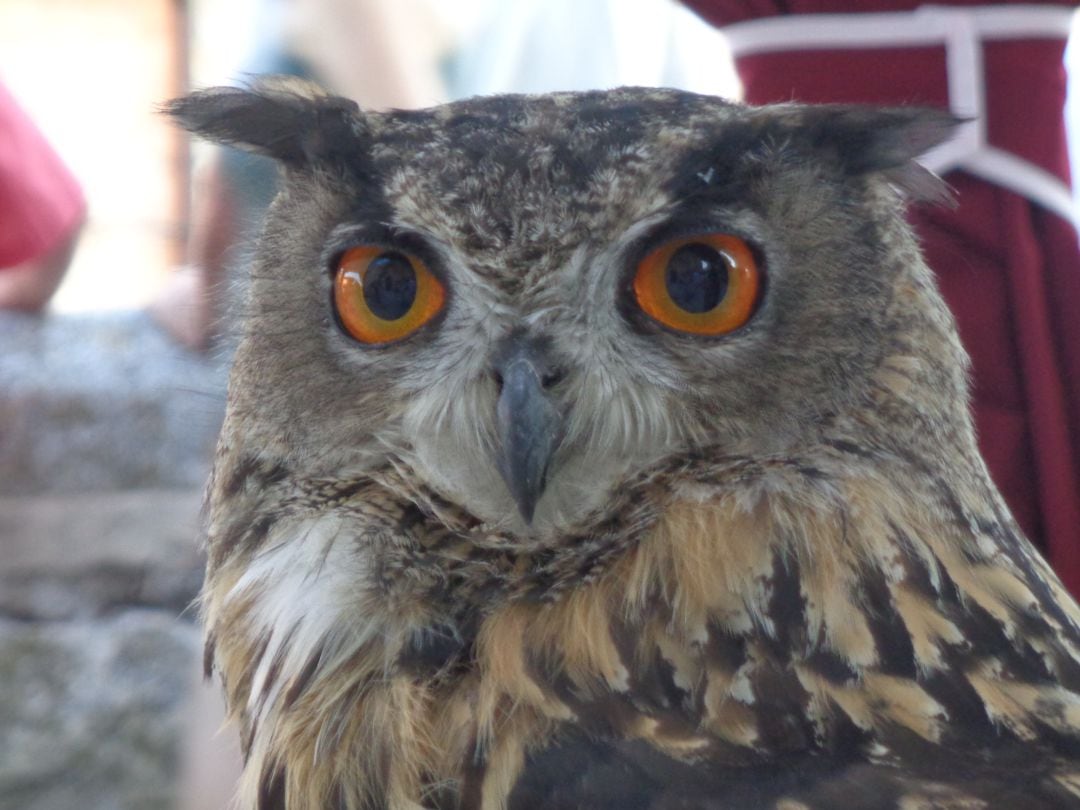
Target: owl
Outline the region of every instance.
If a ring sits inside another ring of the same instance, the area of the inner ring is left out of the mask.
[[[1080,807],[1080,612],[1016,526],[978,455],[968,408],[967,364],[952,321],[903,216],[908,202],[943,197],[942,184],[913,160],[948,137],[956,121],[930,110],[788,105],[756,108],[672,90],[644,89],[479,98],[419,111],[370,112],[309,86],[268,79],[245,89],[208,89],[172,102],[167,110],[192,132],[276,158],[284,183],[265,224],[251,272],[208,503],[208,568],[203,597],[207,672],[219,676],[246,753],[237,806],[246,810],[679,808],[683,810],[1023,810]]]

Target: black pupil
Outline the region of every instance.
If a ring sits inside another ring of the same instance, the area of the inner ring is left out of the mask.
[[[378,256],[370,262],[363,280],[363,292],[365,300],[372,313],[383,320],[392,321],[401,318],[411,309],[417,295],[417,280],[415,271],[409,260],[402,253],[388,252]]]
[[[665,278],[667,290],[675,304],[684,310],[693,313],[707,312],[715,308],[726,295],[728,284],[728,265],[724,255],[716,249],[704,243],[691,243],[679,248],[668,261]]]

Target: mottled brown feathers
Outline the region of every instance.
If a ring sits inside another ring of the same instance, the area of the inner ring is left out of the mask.
[[[1080,807],[1080,613],[1016,526],[978,458],[967,408],[966,362],[950,318],[905,223],[898,188],[925,194],[937,187],[911,159],[945,137],[951,118],[927,111],[785,106],[756,109],[674,91],[625,89],[602,93],[475,99],[425,111],[373,114],[310,90],[272,85],[201,93],[169,107],[192,131],[275,155],[288,169],[255,259],[209,503],[209,565],[204,596],[208,667],[221,678],[247,757],[237,805],[246,810],[621,808],[704,810],[1012,810]],[[767,279],[755,315],[739,330],[709,341],[662,329],[636,310],[628,282],[636,261],[661,239],[704,232],[733,233],[750,245]],[[448,291],[442,315],[396,344],[364,348],[337,327],[329,306],[334,258],[355,243],[418,253]],[[545,488],[530,522],[517,509],[497,464],[501,357],[525,344],[559,373],[541,384],[562,422]]]

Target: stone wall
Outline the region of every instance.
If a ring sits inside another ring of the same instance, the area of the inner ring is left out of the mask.
[[[0,810],[163,810],[176,806],[178,759],[192,702],[201,643],[194,602],[204,565],[197,542],[201,496],[224,403],[225,373],[221,358],[202,358],[174,346],[141,311],[41,318],[0,313],[0,783]]]

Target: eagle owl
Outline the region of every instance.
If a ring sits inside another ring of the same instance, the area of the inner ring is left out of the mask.
[[[949,136],[954,120],[937,111],[800,105],[753,108],[683,92],[651,89],[479,98],[421,111],[367,112],[309,86],[267,81],[247,89],[207,89],[171,103],[168,111],[193,133],[275,157],[284,176],[254,260],[209,499],[206,668],[220,676],[246,752],[238,807],[262,810],[613,808],[959,810],[1080,807],[1080,613],[1060,583],[1019,532],[979,459],[967,406],[966,362],[952,322],[904,219],[905,199],[941,196],[940,183],[913,159]]]

